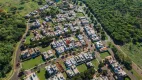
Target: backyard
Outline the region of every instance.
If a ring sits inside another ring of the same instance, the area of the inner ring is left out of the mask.
[[[34,66],[44,62],[45,61],[43,61],[41,56],[39,56],[37,57],[32,59],[22,62],[22,68],[26,70],[34,67]]]
[[[98,67],[99,63],[97,63],[99,62],[95,59],[91,61],[97,71]]]
[[[105,59],[105,57],[110,56],[109,52],[102,52],[104,53],[100,53],[100,57],[103,59]]]
[[[86,65],[84,64],[80,64],[82,65],[77,66],[77,70],[78,69],[80,73],[86,71],[87,69]]]
[[[37,73],[37,77],[38,75],[39,80],[45,80],[46,79],[45,75],[46,77],[46,69],[45,68],[41,68],[39,73],[38,71]]]

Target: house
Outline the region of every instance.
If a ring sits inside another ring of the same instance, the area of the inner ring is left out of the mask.
[[[23,59],[24,59],[30,56],[29,51],[28,53],[28,49],[27,49],[23,51],[22,50],[21,57]]]
[[[24,80],[39,80],[38,76],[35,74],[35,72],[34,72],[32,73],[29,74],[29,76],[28,74]]]
[[[86,65],[89,69],[90,68],[94,66],[93,65],[91,62],[87,62]]]
[[[107,51],[107,49],[103,44],[101,41],[97,41],[99,42],[96,42],[96,46],[97,50],[99,50],[101,52]]]
[[[66,70],[66,72],[68,76],[68,77],[72,77],[76,75],[74,73],[71,69],[67,69],[69,70]]]
[[[42,54],[45,60],[47,60],[54,57],[54,55],[52,51],[53,50],[48,50],[47,52],[43,52]]]
[[[36,29],[40,27],[41,25],[39,21],[37,19],[34,23],[33,21],[31,28],[30,26],[31,31],[32,29]]]
[[[51,65],[51,64],[45,67],[45,68],[48,75],[49,76],[55,75],[58,71],[58,67],[57,69],[56,65]]]
[[[89,21],[85,19],[82,19],[81,22],[82,25],[88,25],[89,23]]]

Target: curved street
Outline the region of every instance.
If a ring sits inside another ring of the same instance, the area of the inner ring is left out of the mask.
[[[14,69],[13,73],[9,79],[7,80],[18,80],[18,74],[21,68],[21,65],[17,67],[16,65],[19,63],[20,59],[20,57],[19,57],[21,52],[20,48],[23,43],[25,39],[24,39],[26,36],[28,32],[29,28],[28,23],[30,19],[27,21],[26,28],[25,32],[20,40],[18,46],[17,44],[18,48],[17,46],[16,50],[14,54],[14,58],[12,59],[14,59],[13,68]]]

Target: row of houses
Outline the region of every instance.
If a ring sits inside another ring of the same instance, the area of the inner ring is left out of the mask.
[[[28,74],[25,78],[24,80],[39,80],[39,79],[35,72]]]
[[[38,48],[30,48],[32,49],[27,49],[21,52],[21,59],[34,58],[39,55],[40,55],[40,52]]]
[[[84,26],[89,25],[89,23],[90,23],[88,19],[84,17],[80,17],[79,19],[83,27]]]
[[[53,65],[49,64],[49,65],[45,67],[47,75],[46,73],[45,75],[48,79],[46,80],[66,80],[61,72],[60,73],[56,65],[54,63]],[[31,73],[27,75],[26,76],[24,79],[25,80],[40,80],[34,71],[33,73]]]
[[[90,61],[96,57],[91,53],[89,52],[83,52],[81,53],[80,54],[76,56],[72,56],[72,57],[65,60],[64,62],[65,66],[69,68],[73,65],[76,65],[77,66],[83,63],[85,63],[89,61]]]
[[[66,70],[66,72],[69,78],[70,76],[70,78],[80,73],[76,66],[74,65],[71,66],[71,67]]]
[[[126,73],[118,62],[112,58],[108,60],[109,64],[111,67],[113,71],[117,76],[118,78],[127,76],[127,74]]]
[[[57,41],[53,41],[51,44],[51,45],[55,50],[58,55],[59,55],[64,52],[72,49],[78,47],[82,46],[78,41],[77,43],[73,37],[67,37],[69,38],[65,38]]]
[[[29,40],[33,41],[37,41],[45,37],[41,35],[38,31],[35,30],[33,31],[34,37],[33,37]]]
[[[34,11],[31,12],[25,16],[25,18],[29,18],[29,17],[39,14],[37,13],[45,10],[48,8],[48,7],[53,5],[55,3],[52,1],[45,1],[48,3],[38,9]]]
[[[95,33],[94,29],[88,26],[85,26],[84,29],[88,37],[94,42],[95,41],[99,41],[100,40],[96,33]]]
[[[39,21],[40,20],[35,20],[30,27],[31,30],[36,29],[38,29],[41,25]]]
[[[54,57],[53,51],[51,50],[46,51],[48,52],[43,52],[42,55],[44,59],[45,60],[49,60],[49,59]]]

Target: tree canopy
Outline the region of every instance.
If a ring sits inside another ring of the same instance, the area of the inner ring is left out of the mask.
[[[142,40],[142,8],[142,1],[140,0],[84,0],[85,4],[89,7],[88,9],[95,15],[98,20],[102,25],[109,35],[117,42],[122,44],[127,43],[131,41],[136,42],[141,42]]]
[[[0,78],[3,77],[5,77],[6,73],[8,73],[11,69],[12,68],[10,63],[12,58],[11,57],[13,53],[15,45],[16,45],[16,42],[18,42],[25,30],[26,25],[25,24],[25,20],[19,16],[15,15],[14,14],[9,12],[5,12],[4,10],[0,10],[0,47],[1,45],[0,50]],[[15,10],[15,8],[11,9],[14,10]]]

